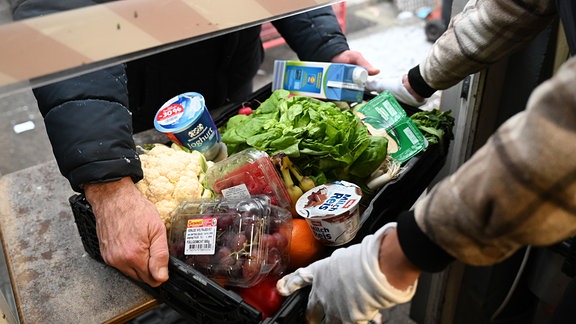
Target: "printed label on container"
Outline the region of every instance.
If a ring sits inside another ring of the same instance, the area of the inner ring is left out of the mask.
[[[215,252],[216,241],[217,221],[216,217],[207,218],[191,219],[188,220],[185,238],[185,248],[184,255],[213,255]]]
[[[345,244],[354,238],[360,226],[359,205],[362,195],[361,189],[357,185],[344,181],[338,181],[316,187],[308,191],[301,196],[296,203],[295,207],[298,214],[307,220],[307,222],[315,237],[325,245],[334,246]]]
[[[302,91],[314,93],[320,93],[322,88],[322,77],[324,70],[322,67],[294,66],[286,65],[286,76],[284,79],[284,89],[289,89],[298,91]]]
[[[248,189],[245,184],[240,184],[235,186],[223,189],[221,190],[222,195],[225,199],[236,200],[242,200],[249,199],[251,195]]]
[[[179,119],[183,116],[184,112],[184,108],[180,102],[177,102],[161,109],[158,113],[156,117],[156,121],[157,121],[159,125],[165,126],[169,126],[178,122]]]

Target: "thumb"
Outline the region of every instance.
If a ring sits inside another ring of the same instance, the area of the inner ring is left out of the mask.
[[[287,296],[304,287],[312,284],[313,280],[313,273],[307,268],[299,268],[294,272],[283,277],[278,281],[276,287],[281,296]]]
[[[150,248],[149,269],[151,277],[158,283],[158,285],[168,280],[168,268],[169,254],[168,247],[165,241],[158,239],[152,241]]]

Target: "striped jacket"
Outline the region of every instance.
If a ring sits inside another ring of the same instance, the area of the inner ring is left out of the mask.
[[[525,245],[543,246],[552,244],[576,234],[576,58],[567,59],[551,79],[538,86],[530,96],[526,109],[506,121],[476,153],[453,174],[442,180],[411,211],[399,216],[398,231],[401,244],[408,258],[422,270],[439,271],[454,258],[471,265],[490,265],[503,260]],[[526,44],[557,17],[555,1],[534,0],[530,1],[499,1],[480,0],[469,2],[463,12],[453,18],[447,31],[434,45],[429,54],[418,67],[412,69],[411,84],[418,93],[425,94],[452,86],[468,75],[474,73]]]

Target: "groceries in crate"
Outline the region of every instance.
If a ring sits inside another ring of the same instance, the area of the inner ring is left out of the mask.
[[[293,200],[285,188],[297,186],[302,193],[302,198],[313,204],[322,200],[323,193],[312,188],[313,200],[306,195],[311,181],[320,186],[339,180],[355,179],[364,191],[367,181],[376,181],[375,177],[386,174],[385,182],[398,176],[405,170],[428,171],[428,163],[440,159],[434,151],[405,166],[390,156],[399,150],[390,147],[385,136],[375,136],[352,110],[362,107],[344,102],[325,102],[300,96],[289,98],[287,92],[277,91],[259,106],[242,105],[246,109],[223,126],[222,130],[228,132],[232,154],[229,161],[233,161],[237,153],[244,158],[243,163],[213,169],[223,180],[213,187],[207,185],[206,174],[214,165],[200,151],[177,144],[170,146],[162,144],[145,145],[141,154],[144,177],[136,186],[155,204],[165,221],[170,239],[171,264],[170,284],[151,289],[172,305],[191,305],[199,302],[228,317],[228,309],[251,320],[259,315],[248,303],[261,312],[264,320],[276,313],[284,301],[276,294],[275,283],[281,274],[306,266],[327,254],[331,250],[313,235],[327,233],[323,228],[310,227],[305,218],[290,212],[287,207]],[[412,115],[415,123],[431,144],[447,143],[452,137],[453,120],[449,112],[423,111]],[[84,246],[92,256],[99,256],[93,213],[84,199],[72,202],[75,217],[84,217],[87,221],[77,222]],[[410,195],[410,185],[419,180],[406,171],[395,186],[390,186],[379,192],[402,204],[405,198],[397,195]],[[243,190],[229,189],[240,185],[226,179],[235,177],[235,173],[243,173]],[[205,318],[207,308],[202,308],[198,314]],[[367,225],[378,221],[367,216]],[[282,312],[293,309],[293,300]],[[252,154],[245,154],[245,149],[258,151]],[[179,110],[166,110],[166,116]],[[239,197],[244,195],[248,198],[227,198],[223,196]],[[387,214],[394,214],[394,200],[391,210]],[[192,186],[181,182],[191,180]],[[87,225],[82,231],[80,223]]]
[[[367,128],[351,110],[342,111],[334,103],[303,96],[291,96],[287,90],[276,90],[249,115],[237,115],[232,117],[220,129],[223,141],[227,146],[230,155],[248,148],[254,148],[266,152],[271,156],[281,152],[289,156],[291,161],[306,175],[311,176],[317,184],[341,180],[357,183],[366,178],[385,161],[387,153],[387,138],[379,136],[370,136]]]
[[[170,231],[179,231],[178,237],[171,241],[171,251],[184,259],[187,263],[221,284],[233,287],[248,287],[254,285],[274,269],[278,273],[287,268],[305,266],[321,257],[324,246],[336,246],[344,244],[354,238],[360,226],[359,205],[363,189],[376,190],[402,173],[402,164],[424,149],[427,142],[413,122],[392,98],[380,96],[364,104],[356,105],[353,110],[349,106],[302,96],[292,96],[286,90],[277,90],[257,107],[243,107],[251,110],[232,117],[221,127],[222,141],[227,145],[230,156],[214,163],[202,160],[206,165],[200,181],[205,187],[202,196],[215,195],[211,200],[203,200],[203,205],[224,201],[244,201],[260,197],[268,199],[268,210],[294,217],[299,229],[286,232],[293,222],[290,217],[290,226],[271,225],[264,221],[247,220],[240,216],[233,217],[232,226],[229,219],[217,213],[214,208],[202,212],[182,223],[167,225]],[[172,223],[180,216],[191,217],[190,206],[192,198],[174,209]],[[338,211],[326,212],[322,205],[337,206]],[[224,214],[234,214],[233,208],[217,210]],[[190,150],[174,144],[172,148],[179,148],[191,155]],[[195,255],[197,247],[210,250]],[[428,116],[427,112],[420,116],[421,121]],[[285,241],[291,241],[293,245],[283,246]],[[336,187],[351,191],[341,193]],[[304,222],[308,231],[301,229]],[[269,248],[275,249],[268,257]]]
[[[189,151],[175,144],[169,146],[162,144],[153,144],[141,149],[140,158],[144,175],[143,179],[136,183],[136,187],[155,205],[159,213],[168,229],[170,226],[170,213],[175,210],[178,204],[186,200],[212,197],[212,192],[203,185],[206,170],[214,163],[206,160],[204,156],[197,151]]]
[[[351,64],[319,62],[283,60],[276,60],[274,66],[272,86],[272,90],[282,89],[290,91],[293,94],[323,99],[352,102],[360,102],[363,100],[365,87],[368,76],[367,70],[363,67]]]
[[[195,92],[188,92],[173,97],[161,106],[154,119],[154,125],[157,130],[165,134],[174,143],[192,150],[200,151],[208,160],[212,160],[218,157],[222,146],[220,142],[220,135],[216,126],[205,104],[204,96]]]
[[[357,185],[344,181],[338,181],[318,186],[308,191],[301,196],[296,203],[296,210],[298,214],[306,220],[313,233],[314,237],[327,246],[339,246],[349,242],[354,238],[360,227],[360,212],[359,205],[362,195],[362,191]]]
[[[251,287],[270,273],[280,273],[287,267],[292,225],[292,215],[288,210],[271,204],[268,196],[260,195],[242,199],[215,199],[188,201],[181,204],[172,214],[172,226],[169,233],[169,243],[170,253],[215,281],[222,285],[242,287]]]

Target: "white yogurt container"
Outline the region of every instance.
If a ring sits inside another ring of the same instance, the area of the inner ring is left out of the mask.
[[[360,217],[359,204],[362,197],[362,191],[357,185],[344,181],[338,181],[318,186],[308,191],[301,196],[296,203],[295,208],[298,214],[304,218],[312,230],[316,239],[320,240],[324,245],[331,246],[337,246],[342,245],[352,240],[358,232],[360,225]]]
[[[221,148],[220,137],[218,129],[205,105],[204,97],[198,93],[192,92],[188,92],[174,97],[167,101],[158,111],[154,120],[154,125],[157,130],[163,133],[173,142],[192,150],[200,151],[208,160],[212,160],[217,157]]]

